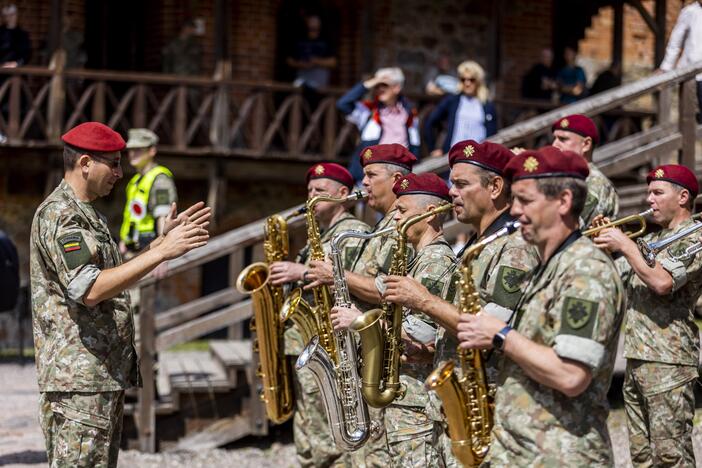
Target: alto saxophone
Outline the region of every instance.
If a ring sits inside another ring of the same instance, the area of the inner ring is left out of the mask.
[[[384,302],[381,308],[368,311],[351,323],[349,328],[359,333],[361,343],[362,363],[362,392],[365,400],[371,407],[382,408],[390,404],[397,398],[403,397],[405,390],[400,383],[400,359],[402,352],[401,337],[403,313],[403,306]],[[407,272],[407,232],[411,226],[429,217],[452,209],[453,205],[447,202],[425,213],[411,217],[397,227],[398,235],[397,247],[394,254],[388,275],[406,276]]]
[[[259,353],[259,367],[256,374],[262,379],[262,389],[261,398],[265,403],[267,415],[272,422],[279,424],[290,418],[293,414],[294,402],[291,367],[283,352],[283,339],[284,327],[277,317],[284,300],[284,292],[282,287],[274,286],[269,283],[270,274],[269,265],[274,262],[284,260],[289,252],[288,221],[302,214],[304,207],[285,217],[277,214],[269,217],[265,220],[263,245],[265,262],[256,262],[246,267],[239,275],[236,281],[236,288],[240,293],[252,296],[254,316],[250,325],[251,331],[256,331],[257,337],[253,344],[254,350]]]
[[[442,401],[444,415],[447,421],[453,455],[466,467],[476,467],[481,464],[489,448],[491,431],[493,423],[494,401],[487,382],[483,357],[480,350],[465,350],[458,347],[457,358],[463,375],[459,378],[454,370],[456,364],[451,360],[431,372],[425,383],[426,390],[434,390]],[[465,253],[461,263],[460,296],[459,312],[463,314],[475,314],[481,310],[479,295],[474,284],[471,265],[473,261],[488,244],[517,230],[520,225],[519,221],[514,221],[469,248]]]
[[[333,304],[330,291],[326,284],[312,289],[313,305],[308,304],[303,298],[301,288],[297,288],[286,298],[281,311],[281,322],[291,319],[300,330],[303,342],[307,343],[315,336],[319,336],[319,341],[330,355],[336,355],[335,344],[333,337],[333,329],[329,315]],[[321,239],[321,234],[315,215],[315,206],[321,202],[342,203],[366,198],[366,193],[362,191],[356,191],[345,197],[334,197],[327,195],[320,195],[307,200],[305,207],[309,252],[310,260],[324,261],[325,257]]]
[[[331,433],[336,445],[340,450],[351,451],[358,449],[365,443],[371,433],[378,429],[370,421],[368,409],[360,390],[361,386],[357,366],[357,355],[355,339],[347,330],[334,332],[336,355],[330,355],[320,343],[318,337],[314,337],[297,359],[296,369],[310,371],[321,392]],[[347,238],[367,239],[395,232],[395,228],[389,228],[377,232],[345,231],[332,238],[330,255],[333,265],[335,306],[350,307],[351,303],[339,246],[341,242]]]

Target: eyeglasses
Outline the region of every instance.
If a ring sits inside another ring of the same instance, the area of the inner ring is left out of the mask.
[[[474,77],[463,77],[462,76],[461,81],[466,82],[470,82],[472,83],[477,82],[477,79]]]
[[[102,163],[106,165],[112,169],[112,170],[116,170],[120,167],[121,163],[121,159],[117,158],[118,159],[103,157],[105,156],[99,156],[94,154],[90,154],[91,157],[97,161]]]

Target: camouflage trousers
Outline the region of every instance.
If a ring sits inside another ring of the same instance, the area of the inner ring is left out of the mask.
[[[438,461],[440,466],[443,468],[460,468],[462,465],[453,454],[452,449],[451,440],[448,434],[446,423],[435,421],[432,436],[432,445],[438,453],[439,457]]]
[[[347,465],[346,461],[348,457],[344,452],[336,448],[329,428],[328,421],[321,393],[312,377],[304,373],[293,372],[296,402],[296,409],[293,421],[293,433],[298,462],[303,468],[312,467],[318,468],[325,467],[341,467]]]
[[[628,359],[623,391],[627,420],[632,464],[636,467],[666,466],[673,467],[690,467],[695,466],[692,438],[693,423],[695,403],[694,390],[697,374],[697,367],[650,362]]]
[[[40,423],[46,442],[48,460],[50,468],[69,467],[116,467],[121,437],[124,401],[124,391],[88,393],[80,392],[46,392],[40,394]]]

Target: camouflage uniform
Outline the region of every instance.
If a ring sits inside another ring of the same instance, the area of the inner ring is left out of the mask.
[[[617,263],[627,286],[629,305],[625,325],[624,356],[628,359],[623,392],[627,414],[632,462],[637,466],[691,466],[695,465],[692,441],[692,423],[694,415],[694,386],[698,373],[699,347],[699,332],[694,320],[694,307],[702,289],[702,260],[697,256],[685,261],[673,260],[670,256],[677,256],[698,240],[693,235],[674,244],[657,256],[661,266],[673,277],[673,289],[670,295],[657,295],[647,287],[633,271],[623,257]],[[673,229],[666,229],[643,238],[647,242],[654,242],[670,236],[692,225],[695,221],[688,219]]]
[[[552,347],[558,356],[584,364],[592,370],[592,381],[584,392],[572,398],[531,379],[521,367],[510,359],[501,359],[495,409],[495,418],[490,449],[486,460],[492,467],[503,466],[557,467],[566,466],[613,466],[612,451],[606,422],[609,410],[606,397],[612,374],[619,330],[625,307],[622,284],[611,259],[577,231],[561,245],[548,262],[536,268],[516,309],[514,328],[525,337],[539,344]]]
[[[538,254],[533,246],[525,242],[520,232],[516,232],[511,235],[500,238],[487,245],[471,264],[473,281],[478,290],[481,306],[491,303],[501,307],[493,309],[503,312],[498,314],[503,321],[508,321],[513,310],[521,295],[524,276],[538,264]],[[434,440],[441,453],[443,466],[456,467],[461,466],[451,451],[451,441],[447,433],[447,427],[441,413],[441,402],[434,392],[430,392],[429,414],[435,422],[434,429]],[[455,360],[458,343],[456,337],[449,335],[443,327],[438,328],[435,361],[435,368],[447,361]],[[481,238],[492,235],[514,219],[507,210],[486,229]],[[458,264],[453,279],[448,286],[454,288],[446,294],[447,300],[453,300],[457,307],[459,304],[459,296],[453,285],[460,279],[460,264]],[[486,365],[490,382],[496,382],[496,361],[497,355],[493,353],[492,358]],[[470,248],[479,238],[475,234],[465,246]]]
[[[618,215],[619,205],[618,195],[611,181],[592,163],[588,163],[589,170],[590,172],[586,180],[588,191],[585,205],[580,217],[582,226],[586,227],[590,226],[592,220],[596,215],[601,214],[611,219],[615,219]]]
[[[294,438],[298,461],[302,467],[311,467],[344,466],[344,452],[337,449],[332,438],[322,397],[315,381],[309,373],[293,371],[294,378],[296,402],[296,410],[293,421]],[[334,236],[344,231],[351,230],[369,231],[370,227],[345,211],[328,229],[321,233],[321,240],[325,254],[330,253],[330,243]],[[285,351],[287,355],[297,357],[307,343],[303,343],[301,335],[295,327],[291,327],[286,330],[285,337]],[[351,238],[344,241],[341,245],[344,264],[349,269],[358,254],[358,247],[360,240]],[[309,261],[307,245],[297,257],[296,261],[307,265]],[[310,294],[305,294],[307,300],[311,300]]]
[[[96,212],[91,204],[79,201],[66,181],[62,181],[54,191],[38,208],[32,224],[30,246],[30,267],[34,337],[39,388],[41,393],[40,421],[46,438],[50,466],[116,466],[121,430],[124,390],[139,384],[137,356],[134,345],[134,323],[126,291],[93,307],[84,306],[83,298],[102,270],[119,266],[122,262],[118,249],[110,234],[104,218]]]

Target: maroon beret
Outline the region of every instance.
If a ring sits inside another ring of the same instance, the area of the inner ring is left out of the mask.
[[[360,155],[361,166],[364,167],[369,164],[380,163],[393,164],[411,170],[417,159],[407,148],[399,144],[394,143],[392,144],[382,144],[370,146],[362,150]]]
[[[571,177],[585,180],[589,173],[587,161],[581,156],[576,153],[568,151],[562,151],[555,147],[551,146],[547,146],[536,150],[528,150],[514,156],[507,165],[505,169],[505,176],[513,181],[529,178],[562,177]]]
[[[596,125],[589,117],[579,114],[574,114],[561,118],[555,122],[552,127],[552,131],[559,130],[569,131],[585,137],[590,137],[594,144],[599,144],[599,133]]]
[[[347,169],[340,165],[335,163],[320,163],[310,167],[306,174],[306,183],[313,179],[319,179],[324,178],[336,181],[344,185],[349,188],[353,188],[354,182],[353,177]]]
[[[647,183],[657,180],[667,181],[678,185],[689,190],[694,198],[699,192],[699,186],[698,181],[695,175],[690,169],[685,166],[673,164],[668,165],[662,165],[655,168],[647,174]]]
[[[514,154],[508,149],[501,145],[487,141],[482,143],[478,143],[473,140],[466,140],[457,143],[452,146],[449,152],[449,164],[451,168],[457,163],[466,163],[475,165],[503,176],[505,167]]]
[[[411,173],[398,179],[393,186],[393,191],[398,198],[403,195],[418,194],[431,195],[450,201],[449,189],[445,181],[440,177],[434,173],[427,173],[415,174]]]
[[[88,151],[105,152],[114,152],[123,150],[126,146],[126,143],[120,134],[103,124],[98,122],[85,122],[71,129],[62,136],[62,141],[67,144],[76,148]]]

